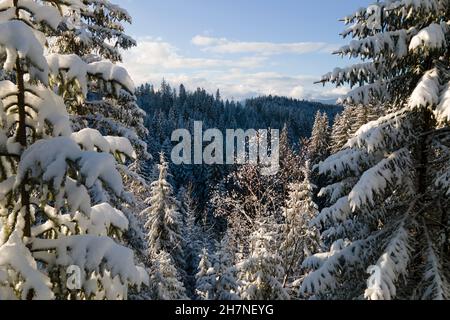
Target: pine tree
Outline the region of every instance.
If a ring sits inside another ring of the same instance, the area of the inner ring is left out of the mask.
[[[85,69],[82,62],[89,63],[92,72],[105,73],[107,67],[114,63],[110,69],[112,73],[117,75],[124,72],[116,63],[122,61],[121,50],[126,50],[136,45],[135,41],[125,33],[124,24],[131,23],[132,19],[125,9],[113,4],[109,0],[104,1],[84,0],[78,12],[69,12],[66,18],[50,41],[49,51],[53,52],[47,58],[52,74],[50,78],[50,84],[57,89],[67,105],[73,127],[78,131],[85,129],[95,129],[105,136],[113,136],[127,139],[135,151],[129,158],[118,157],[120,164],[119,168],[127,191],[134,194],[122,200],[114,196],[107,200],[125,213],[130,222],[130,227],[125,236],[127,242],[139,251],[144,245],[142,224],[138,217],[140,212],[145,208],[145,200],[148,196],[147,192],[146,173],[149,169],[150,155],[147,151],[146,139],[148,131],[144,124],[145,112],[137,105],[134,93],[134,84],[130,81],[124,82],[125,86],[118,86],[116,81],[100,81],[93,83],[87,83],[79,78],[79,72]],[[78,61],[78,68],[69,68],[70,61]],[[81,90],[70,90],[73,86]]]
[[[330,149],[331,154],[334,154],[342,150],[342,149],[350,138],[352,134],[352,125],[351,120],[353,116],[353,110],[355,109],[349,106],[344,109],[342,113],[336,116],[332,129],[331,138],[331,151]]]
[[[289,295],[283,287],[282,280],[285,275],[282,265],[282,259],[275,249],[276,232],[270,229],[274,228],[274,223],[269,220],[258,220],[258,228],[252,235],[250,239],[251,244],[250,253],[248,257],[238,264],[239,294],[242,299],[247,300],[289,300]]]
[[[214,270],[215,280],[216,278],[214,291],[215,293],[215,299],[222,301],[235,300],[239,300],[238,291],[238,285],[236,277],[236,272],[237,272],[232,255],[232,251],[230,247],[229,236],[226,234],[219,245],[217,251],[215,255]]]
[[[148,280],[145,271],[134,264],[134,253],[119,244],[130,225],[124,214],[106,201],[111,197],[125,199],[130,196],[124,190],[122,180],[118,170],[117,161],[134,154],[128,138],[104,137],[96,130],[73,132],[69,116],[70,106],[64,98],[72,94],[85,98],[88,86],[103,83],[112,89],[129,89],[134,86],[125,69],[106,62],[101,65],[84,62],[77,56],[45,55],[44,40],[49,40],[62,29],[62,25],[68,21],[62,14],[78,14],[85,9],[85,5],[63,1],[40,2],[17,0],[3,3],[2,11],[11,13],[1,19],[0,28],[0,48],[6,52],[3,68],[9,79],[0,82],[0,111],[2,121],[0,128],[0,183],[2,187],[0,225],[0,299],[126,299],[129,286],[137,286]],[[81,287],[73,293],[67,286],[68,266],[77,266],[81,272]],[[77,80],[53,92],[52,80],[62,74],[70,75]],[[118,90],[111,90],[110,94],[116,94]]]
[[[174,265],[173,260],[170,254],[164,251],[160,251],[155,257],[153,263],[150,274],[152,275],[150,281],[150,286],[152,290],[152,295],[155,300],[166,300],[170,301],[175,300],[188,300],[183,283],[181,282],[179,273]]]
[[[285,221],[283,237],[281,248],[283,263],[286,273],[284,284],[285,287],[292,288],[294,283],[302,276],[301,267],[303,260],[319,250],[320,236],[317,229],[308,227],[310,222],[318,213],[318,206],[314,203],[313,198],[314,192],[316,188],[310,181],[310,173],[309,164],[306,164],[304,171],[305,180],[301,183],[291,185],[290,192],[285,212]],[[293,295],[297,296],[297,291]]]
[[[216,279],[208,251],[205,247],[200,256],[200,262],[198,268],[198,272],[196,275],[196,295],[202,300],[214,300],[214,295],[215,283]]]
[[[313,127],[312,134],[311,138],[308,144],[308,158],[313,165],[317,164],[327,158],[329,154],[330,144],[330,134],[329,121],[328,116],[324,113],[318,112],[316,116],[315,122]]]
[[[330,249],[329,253],[321,253],[306,260],[304,266],[312,271],[302,284],[302,293],[328,297],[380,299],[411,298],[444,298],[448,272],[443,266],[448,264],[449,240],[448,234],[449,218],[450,169],[448,160],[450,107],[449,100],[449,26],[443,21],[449,21],[448,1],[433,0],[412,2],[411,1],[381,1],[346,18],[345,22],[350,25],[343,35],[355,38],[351,45],[342,47],[337,53],[364,58],[365,62],[324,75],[323,81],[339,85],[348,84],[354,88],[343,101],[347,106],[377,108],[381,114],[377,120],[366,123],[351,138],[343,149],[319,165],[320,172],[327,175],[331,183],[322,193],[331,195],[328,206],[311,223],[322,229],[322,236]]]
[[[148,252],[151,259],[163,251],[169,253],[172,257],[177,268],[181,270],[185,267],[184,252],[183,253],[184,240],[181,234],[181,218],[179,210],[179,203],[173,196],[173,191],[172,186],[167,182],[168,174],[168,165],[162,152],[160,156],[159,175],[159,179],[151,184],[151,197],[147,200],[149,207],[141,214],[147,217],[147,222],[145,226],[148,232]]]

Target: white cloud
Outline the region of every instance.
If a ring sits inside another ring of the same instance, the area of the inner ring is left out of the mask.
[[[346,93],[342,89],[322,88],[322,86],[314,86],[313,83],[319,76],[291,75],[267,71],[271,61],[268,55],[260,55],[256,53],[242,57],[222,58],[208,58],[191,57],[180,54],[179,49],[169,43],[160,39],[144,38],[138,41],[138,46],[124,53],[124,63],[137,84],[148,82],[158,85],[164,77],[169,82],[175,87],[182,83],[189,89],[194,90],[200,86],[213,93],[218,87],[225,98],[243,99],[249,97],[269,94],[287,96],[299,99],[332,99]],[[215,47],[218,43],[223,43],[228,40],[208,37],[196,37],[193,41],[198,45]],[[241,46],[241,50],[250,50],[250,46]],[[280,52],[280,48],[276,49],[273,47],[269,52]],[[263,45],[258,43],[254,48]],[[294,50],[300,51],[300,47]],[[287,50],[285,46],[281,49]]]
[[[129,61],[138,61],[143,66],[149,66],[166,69],[195,69],[204,68],[227,67],[252,68],[260,66],[267,59],[264,57],[252,56],[233,60],[229,59],[190,58],[179,54],[177,48],[170,44],[159,39],[153,40],[155,39],[146,38],[138,41],[138,46],[128,50],[125,54],[125,59]]]
[[[234,41],[224,38],[220,38],[198,35],[192,38],[191,42],[195,45],[203,48],[204,51],[223,54],[250,53],[256,53],[262,55],[293,54],[303,54],[315,52],[323,52],[330,53],[339,47],[337,46],[322,42],[309,42],[287,43],[259,42],[250,42]]]

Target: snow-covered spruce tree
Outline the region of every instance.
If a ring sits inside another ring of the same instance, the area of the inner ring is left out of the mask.
[[[195,206],[194,201],[191,195],[192,193],[192,187],[190,186],[186,189],[181,187],[178,193],[178,200],[180,204],[181,222],[181,228],[185,241],[184,254],[185,252],[185,266],[186,276],[184,280],[188,295],[193,297],[195,293],[196,280],[195,277],[199,264],[199,259],[205,239],[204,230],[198,221],[196,221],[197,217],[195,210]]]
[[[135,266],[133,252],[119,244],[123,234],[128,228],[128,222],[123,213],[105,202],[94,205],[89,191],[95,190],[104,194],[112,194],[120,198],[127,198],[114,155],[130,155],[134,152],[128,140],[72,131],[67,106],[62,98],[53,92],[49,86],[49,79],[62,70],[76,70],[80,86],[89,82],[113,83],[116,88],[129,88],[131,81],[125,71],[111,64],[95,65],[83,63],[75,57],[70,61],[62,59],[66,65],[57,71],[49,66],[49,58],[44,55],[45,43],[49,36],[54,35],[65,18],[62,14],[69,12],[75,14],[84,7],[78,0],[44,2],[36,1],[10,0],[2,2],[0,8],[0,58],[3,63],[3,70],[13,82],[6,80],[0,82],[0,186],[0,299],[127,299],[128,288],[147,281],[148,277],[143,269]],[[67,289],[67,269],[72,265],[81,270],[81,287],[74,291]],[[67,87],[67,91],[79,89],[76,87]],[[67,92],[61,90],[62,97]]]
[[[282,283],[285,273],[282,264],[282,258],[276,251],[276,243],[277,233],[272,229],[276,229],[275,224],[272,219],[259,219],[255,222],[258,224],[257,230],[251,235],[250,240],[251,246],[250,251],[250,255],[237,265],[238,272],[239,296],[245,300],[287,300],[290,298]]]
[[[145,113],[137,105],[132,83],[124,89],[112,82],[80,83],[77,78],[82,69],[68,69],[69,61],[79,59],[96,66],[98,73],[111,62],[115,63],[121,61],[121,50],[126,50],[136,45],[135,41],[124,32],[124,23],[131,23],[131,17],[124,9],[107,1],[89,0],[83,0],[80,9],[75,12],[71,11],[65,12],[65,18],[55,34],[49,40],[50,45],[49,51],[57,54],[48,56],[49,64],[51,69],[55,71],[50,80],[51,85],[61,92],[69,111],[75,130],[80,130],[88,128],[98,130],[102,135],[124,137],[130,141],[136,153],[133,158],[119,158],[120,164],[119,168],[123,178],[126,190],[132,192],[134,196],[125,202],[115,198],[107,199],[124,212],[130,221],[130,228],[125,236],[128,243],[140,251],[144,247],[145,239],[142,228],[142,224],[137,217],[145,207],[145,199],[149,197],[146,191],[149,187],[146,182],[146,172],[150,171],[148,167],[150,156],[147,151],[146,139],[148,132],[144,125]],[[115,68],[110,71],[116,74],[123,72],[121,68]],[[88,98],[84,99],[87,91]]]
[[[322,113],[319,111],[316,116],[315,121],[312,132],[311,139],[310,139],[307,147],[308,159],[312,164],[316,164],[324,160],[328,157],[329,153],[330,145],[330,136],[329,119],[326,113]]]
[[[214,296],[215,282],[216,280],[210,256],[207,249],[204,248],[200,257],[200,262],[198,268],[198,272],[196,275],[196,295],[202,300],[214,300]]]
[[[291,294],[293,298],[298,296],[298,287],[296,291],[293,285],[302,275],[301,265],[305,258],[318,251],[320,240],[320,236],[316,227],[310,228],[309,223],[318,215],[318,206],[314,203],[313,198],[314,192],[316,188],[310,180],[310,170],[308,162],[303,170],[305,177],[303,183],[291,184],[290,191],[285,212],[285,221],[283,229],[283,241],[281,245],[281,254],[285,271],[284,287],[293,289],[295,291]]]
[[[164,251],[170,254],[177,268],[181,271],[185,269],[185,262],[183,249],[185,241],[181,233],[181,216],[179,210],[179,202],[174,198],[172,186],[167,182],[168,172],[168,164],[161,152],[159,169],[160,171],[159,179],[151,184],[151,196],[147,201],[149,206],[146,210],[142,212],[143,216],[147,217],[147,222],[145,226],[148,232],[148,253],[150,258],[155,258],[160,252]]]
[[[150,288],[152,291],[152,298],[155,300],[187,300],[186,291],[176,267],[170,254],[164,251],[162,251],[156,254],[152,263],[150,283]]]
[[[240,299],[237,293],[238,291],[238,286],[236,278],[236,274],[237,270],[234,264],[234,257],[232,256],[233,252],[230,247],[230,243],[228,234],[226,234],[219,245],[215,254],[214,266],[213,267],[215,278],[216,279],[214,292],[215,296],[215,300],[227,301],[230,300],[238,300]]]
[[[449,0],[399,1],[380,1],[344,19],[349,26],[343,35],[355,38],[349,45],[342,48],[337,53],[363,58],[364,62],[344,69],[337,69],[322,79],[339,85],[349,84],[355,87],[343,101],[356,108],[376,106],[382,113],[379,118],[362,126],[340,151],[319,165],[320,172],[328,176],[331,184],[321,192],[329,195],[329,206],[316,217],[312,224],[322,228],[323,239],[331,248],[330,252],[319,254],[305,261],[303,265],[312,271],[302,284],[302,293],[331,298],[355,298],[382,299],[409,298],[448,299],[448,256],[449,251],[450,139],[450,53],[449,49],[450,25]]]

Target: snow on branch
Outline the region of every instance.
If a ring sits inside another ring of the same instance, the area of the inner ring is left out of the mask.
[[[394,235],[386,247],[385,252],[378,261],[376,265],[368,268],[368,272],[371,276],[368,281],[368,287],[365,293],[365,297],[370,300],[390,300],[395,298],[397,294],[396,284],[402,275],[406,275],[408,266],[411,258],[410,237],[404,221],[400,223],[397,229],[393,234]]]
[[[360,163],[366,161],[366,162],[370,159],[370,155],[365,150],[354,148],[347,148],[331,156],[327,159],[318,165],[319,173],[323,175],[328,174],[332,177],[339,177],[346,173],[350,173],[356,175],[360,175],[361,171]]]
[[[439,104],[440,98],[440,79],[438,70],[435,68],[426,72],[422,78],[417,85],[409,99],[408,105],[412,109],[424,107],[430,107]]]
[[[360,9],[351,15],[344,18],[346,24],[354,23],[342,33],[345,36],[351,35],[354,37],[362,37],[369,32],[378,32],[382,30],[382,22],[387,21],[391,18],[403,21],[411,19],[416,19],[420,16],[430,17],[431,16],[438,16],[447,10],[448,4],[446,1],[438,0],[388,0],[384,1],[379,1],[376,3],[365,8]]]
[[[28,59],[32,65],[42,72],[46,71],[48,67],[47,63],[44,57],[44,51],[42,43],[37,38],[33,29],[21,21],[15,20],[0,23],[0,47],[6,48],[7,58],[3,66],[6,71],[12,71],[18,57],[22,59]]]
[[[343,68],[336,68],[331,72],[323,76],[320,82],[329,82],[333,83],[337,85],[343,85],[347,83],[352,87],[358,84],[362,85],[362,84],[366,83],[371,82],[381,77],[380,72],[375,66],[374,62],[368,62],[366,63],[356,64],[349,67]]]
[[[118,154],[123,162],[125,161],[125,155],[131,159],[135,159],[137,155],[131,143],[127,138],[123,137],[105,136],[107,137],[102,136],[100,132],[94,129],[87,128],[72,134],[71,138],[85,150],[88,151],[98,151],[106,153],[110,153],[114,155]]]
[[[448,82],[444,87],[441,95],[440,102],[435,111],[436,118],[441,122],[443,123],[448,122],[450,122],[450,82]]]
[[[370,254],[372,242],[377,240],[382,233],[380,232],[368,238],[351,243],[341,240],[334,243],[331,248],[329,253],[320,253],[306,259],[302,266],[305,269],[316,269],[316,270],[307,275],[302,284],[299,292],[303,295],[315,295],[324,293],[329,289],[335,289],[338,285],[337,280],[335,276],[337,272],[343,271],[343,263],[344,261],[347,271],[349,266],[356,266],[362,263],[362,258]]]
[[[21,299],[25,300],[31,296],[35,300],[49,300],[54,298],[51,281],[48,277],[38,270],[38,266],[27,247],[23,243],[21,238],[17,232],[13,232],[8,241],[5,245],[0,246],[0,300],[14,299],[14,291],[20,291]],[[12,296],[2,296],[2,287],[9,286],[8,283],[16,283],[8,278],[16,276],[21,280],[18,285],[10,290]]]
[[[91,188],[99,179],[103,182],[118,196],[122,196],[123,192],[123,183],[120,175],[116,167],[116,161],[112,155],[105,153],[100,153],[92,151],[82,151],[76,142],[70,138],[66,137],[59,137],[46,140],[40,140],[26,150],[22,157],[19,167],[16,182],[16,186],[20,185],[27,174],[32,178],[38,179],[42,178],[44,182],[53,182],[52,186],[56,191],[61,188],[70,163],[73,169],[78,169],[80,174],[85,180],[84,184],[87,188]]]
[[[444,273],[444,267],[441,261],[442,260],[437,253],[431,240],[428,229],[426,231],[426,236],[428,244],[428,247],[426,255],[426,262],[424,278],[423,280],[425,285],[422,300],[431,300],[435,301],[440,300],[448,300],[450,297],[450,285]],[[425,222],[424,224],[425,228],[426,226]]]
[[[347,55],[353,57],[361,56],[365,58],[373,58],[390,55],[398,59],[405,57],[408,53],[408,44],[410,40],[416,33],[415,29],[407,30],[402,29],[402,30],[389,31],[372,35],[359,40],[352,40],[349,45],[344,46],[335,52],[336,54],[343,55]]]
[[[338,104],[362,104],[367,105],[376,97],[385,98],[389,98],[389,93],[387,89],[388,85],[388,82],[384,82],[377,80],[375,82],[358,87],[352,90],[343,97],[338,100]]]
[[[439,24],[433,23],[427,27],[423,29],[415,36],[411,40],[409,47],[409,51],[420,51],[434,49],[443,49],[447,47],[446,35],[445,34],[448,30],[448,26],[444,23]]]
[[[313,219],[310,224],[311,227],[316,226],[314,227],[319,227],[323,224],[327,224],[333,222],[342,222],[348,219],[352,212],[349,201],[349,198],[346,196],[338,200],[335,204],[328,208],[323,209],[318,216]]]
[[[339,199],[349,192],[351,191],[351,190],[358,181],[358,179],[353,177],[350,177],[341,181],[323,188],[321,190],[318,195],[320,197],[328,197],[329,201],[329,202],[334,203]]]
[[[53,251],[56,265],[63,267],[74,265],[79,267],[89,275],[94,272],[100,274],[107,271],[110,272],[112,278],[119,276],[122,283],[134,286],[139,286],[143,283],[148,284],[148,275],[140,268],[135,266],[134,261],[134,255],[133,251],[116,243],[115,241],[109,238],[89,235],[80,235],[78,236],[63,237],[54,240],[50,239],[35,239],[32,244],[32,248],[33,252]],[[89,280],[85,279],[86,283]]]
[[[351,148],[365,148],[369,154],[379,150],[384,150],[386,149],[391,150],[400,144],[405,143],[412,128],[411,122],[407,119],[408,114],[405,109],[398,112],[390,114],[364,125],[355,133],[354,137],[347,142],[346,147]]]
[[[371,206],[375,205],[375,196],[384,194],[389,187],[394,188],[402,183],[404,175],[412,170],[411,165],[412,167],[410,152],[406,149],[402,149],[398,151],[391,154],[391,155],[369,170],[365,172],[348,197],[349,204],[353,211],[355,211],[365,206]]]
[[[134,92],[135,85],[125,68],[116,65],[109,61],[102,61],[90,63],[89,64],[85,62],[78,56],[73,54],[65,55],[55,53],[46,56],[51,75],[55,78],[59,76],[61,71],[65,71],[65,77],[67,81],[77,80],[80,85],[83,95],[86,96],[88,89],[88,81],[90,77],[93,77],[106,82],[113,84],[117,96],[122,88],[131,93]]]

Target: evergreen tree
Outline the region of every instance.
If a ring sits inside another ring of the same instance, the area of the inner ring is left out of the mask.
[[[148,249],[149,257],[153,258],[163,251],[171,255],[176,266],[182,271],[185,266],[184,253],[183,251],[184,241],[181,231],[181,216],[179,210],[179,203],[173,196],[173,190],[171,186],[167,181],[168,175],[168,165],[162,152],[160,156],[159,175],[159,179],[151,184],[151,197],[147,200],[149,207],[141,214],[147,217],[147,222],[145,226],[148,232]]]
[[[411,1],[381,1],[346,18],[346,23],[350,25],[343,35],[355,38],[351,45],[340,48],[339,53],[365,59],[365,63],[334,71],[323,78],[324,82],[332,82],[338,85],[349,84],[355,87],[342,102],[357,107],[377,107],[381,113],[378,119],[362,126],[347,143],[343,149],[319,165],[320,172],[327,175],[331,183],[324,193],[332,195],[328,205],[311,223],[321,228],[323,237],[331,251],[308,258],[303,265],[312,271],[302,284],[302,293],[319,296],[345,298],[388,299],[417,297],[424,298],[442,298],[446,296],[444,288],[449,275],[444,267],[448,262],[449,243],[448,230],[450,168],[448,159],[450,107],[448,102],[449,84],[449,27],[444,21],[449,21],[448,1],[432,0],[412,2]]]
[[[111,197],[125,199],[130,196],[124,190],[117,162],[134,154],[130,141],[126,138],[104,137],[96,130],[73,132],[68,111],[74,112],[65,98],[73,94],[84,99],[88,93],[85,88],[103,83],[110,89],[109,94],[114,95],[120,90],[128,90],[134,86],[125,69],[106,61],[101,64],[83,62],[79,56],[45,55],[44,43],[61,30],[71,14],[77,15],[86,9],[85,5],[64,1],[39,2],[35,1],[10,1],[2,4],[2,12],[9,11],[8,16],[2,16],[0,27],[0,48],[7,55],[2,55],[3,71],[14,81],[5,80],[0,82],[0,112],[2,121],[0,127],[0,166],[2,191],[0,201],[1,210],[0,221],[0,299],[126,299],[129,287],[138,286],[149,279],[144,270],[135,266],[133,252],[119,244],[130,224],[122,212],[116,209],[107,201]],[[67,287],[68,266],[77,266],[81,271],[81,286],[77,292]],[[76,84],[72,81],[53,93],[53,80],[62,75],[76,79]]]
[[[198,273],[196,275],[196,294],[200,299],[205,300],[213,300],[214,298],[215,281],[216,281],[214,272],[208,251],[205,247],[200,256],[200,261],[198,269]]]
[[[160,251],[155,257],[151,271],[150,287],[152,290],[152,295],[155,300],[166,300],[170,301],[175,300],[188,300],[184,287],[177,269],[174,265],[173,260],[170,254],[164,251]]]
[[[308,144],[308,157],[312,164],[314,165],[326,159],[329,154],[330,142],[330,134],[329,121],[328,116],[324,113],[318,112],[316,116],[312,132],[311,138]]]
[[[309,224],[313,218],[317,216],[318,212],[318,206],[314,203],[313,198],[314,192],[316,187],[310,182],[310,170],[307,163],[304,172],[305,178],[303,182],[291,185],[289,197],[285,211],[285,220],[283,238],[281,249],[284,267],[286,271],[284,286],[292,288],[293,284],[301,277],[301,265],[305,258],[318,251],[319,247],[320,237],[316,228],[310,228]]]
[[[258,229],[254,232],[250,238],[251,245],[249,258],[248,257],[238,264],[239,294],[242,299],[247,300],[289,300],[289,295],[283,287],[282,280],[285,275],[282,265],[282,257],[277,253],[275,248],[276,232],[270,229],[274,229],[274,223],[269,220],[258,220]]]
[[[238,291],[238,285],[236,277],[236,272],[237,272],[232,255],[232,251],[230,247],[229,236],[225,235],[220,244],[215,255],[214,270],[215,280],[215,299],[223,301],[234,300],[239,300]]]

